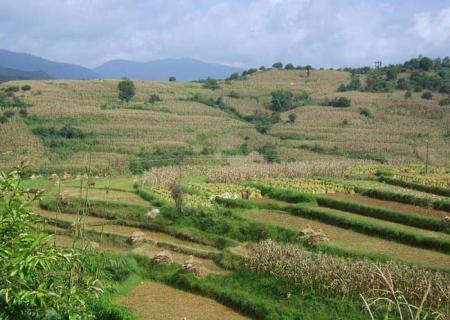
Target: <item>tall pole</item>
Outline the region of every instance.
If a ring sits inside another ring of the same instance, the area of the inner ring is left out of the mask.
[[[429,140],[427,140],[426,147],[426,161],[425,174],[429,173],[428,172],[428,168],[429,154]]]

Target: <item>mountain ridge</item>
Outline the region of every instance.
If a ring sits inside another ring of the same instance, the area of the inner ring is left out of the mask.
[[[136,80],[167,80],[171,77],[176,77],[177,80],[184,81],[193,81],[203,79],[210,77],[220,79],[228,77],[231,73],[244,71],[243,69],[222,64],[205,62],[197,59],[189,58],[171,58],[152,60],[145,62],[140,62],[131,60],[119,59],[110,60],[95,68],[90,69],[76,64],[57,62],[26,53],[21,53],[0,49],[0,66],[9,69],[17,70],[17,78],[8,77],[8,80],[18,80],[23,79],[25,73],[34,73],[33,79],[39,72],[43,79],[49,78],[65,80],[71,79],[76,80],[88,80],[104,78],[115,79],[119,79],[125,77]],[[15,74],[11,70],[10,74]]]

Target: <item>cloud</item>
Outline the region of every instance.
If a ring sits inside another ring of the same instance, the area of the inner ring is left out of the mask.
[[[88,66],[95,66],[110,59],[131,59],[143,61],[168,57],[192,57],[214,62],[226,63],[246,67],[269,65],[278,60],[303,65],[310,64],[319,66],[370,65],[376,60],[382,60],[386,63],[400,62],[420,53],[434,56],[446,54],[450,51],[450,4],[444,1],[370,0],[137,0],[130,1],[112,0],[0,0],[2,9],[0,13],[0,47],[18,51],[24,51],[56,60],[79,63]]]
[[[441,10],[436,13],[420,13],[415,15],[414,20],[414,32],[426,42],[435,46],[440,46],[446,43],[450,42],[450,7]]]

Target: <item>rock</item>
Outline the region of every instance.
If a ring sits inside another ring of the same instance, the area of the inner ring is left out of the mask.
[[[129,236],[128,241],[130,244],[134,245],[138,243],[143,242],[145,239],[145,234],[143,232],[139,231],[135,231]]]

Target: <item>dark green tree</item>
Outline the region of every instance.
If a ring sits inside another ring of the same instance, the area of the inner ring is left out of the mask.
[[[293,102],[293,96],[292,92],[280,89],[280,90],[273,91],[271,94],[272,98],[271,103],[271,109],[274,111],[285,111],[293,108],[294,107]]]
[[[273,64],[272,67],[272,68],[281,69],[283,68],[283,63],[281,62],[277,62]]]
[[[134,97],[135,93],[135,88],[134,84],[131,80],[127,79],[123,79],[125,80],[121,80],[118,84],[118,88],[119,94],[118,96],[121,101],[125,101],[128,102]]]

